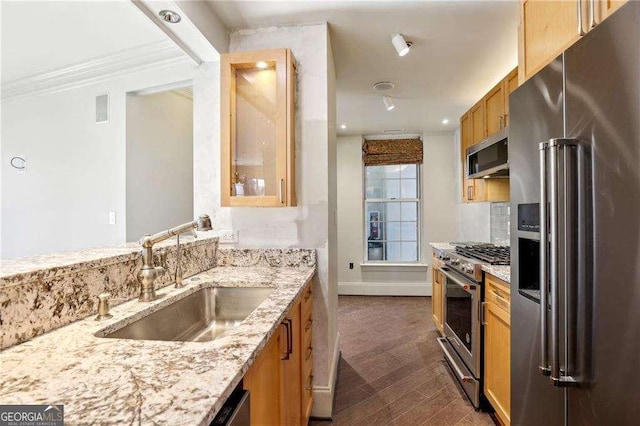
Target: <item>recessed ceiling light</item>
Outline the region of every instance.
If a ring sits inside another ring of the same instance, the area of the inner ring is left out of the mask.
[[[343,124],[339,127],[344,130],[345,129],[347,128],[347,125],[345,124]]]
[[[449,123],[449,119],[445,118],[442,120],[442,124],[445,125]]]
[[[171,10],[165,10],[167,9],[159,11],[159,15],[165,22],[172,23],[177,23],[181,21],[181,16],[177,13]]]
[[[387,91],[392,89],[395,88],[395,84],[391,82],[387,81],[381,81],[383,82],[378,82],[374,84],[373,85],[373,89],[377,91]]]
[[[266,69],[268,67],[268,63],[263,61],[260,61],[256,63],[256,66],[261,69]]]
[[[383,99],[384,104],[388,112],[394,109],[395,107],[394,103],[392,98],[388,96],[384,96]]]

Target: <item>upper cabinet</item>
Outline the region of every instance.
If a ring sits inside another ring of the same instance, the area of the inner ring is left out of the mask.
[[[518,69],[516,68],[497,84],[465,114],[460,119],[460,130],[462,177],[462,202],[509,201],[509,179],[502,178],[498,179],[468,179],[466,167],[466,149],[480,142],[508,125],[508,115],[509,95],[518,85]]]
[[[521,83],[530,77],[547,64],[627,1],[599,0],[567,0],[563,1],[535,0],[523,0],[521,6],[519,28],[519,77]]]
[[[221,54],[221,206],[239,207],[244,206],[273,207],[295,206],[295,61],[289,48],[258,51]]]

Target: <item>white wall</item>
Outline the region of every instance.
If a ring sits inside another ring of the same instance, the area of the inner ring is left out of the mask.
[[[427,266],[360,266],[364,259],[363,238],[364,238],[362,140],[362,136],[351,136],[339,137],[337,145],[338,185],[338,277],[340,294],[431,295],[431,253],[428,243],[435,241],[452,241],[456,235],[456,216],[455,167],[453,155],[453,134],[448,134],[423,135],[422,195],[423,199],[421,246],[421,263]],[[349,263],[354,263],[354,268],[349,270]]]
[[[461,199],[462,190],[461,186],[462,166],[460,159],[460,130],[458,129],[454,135],[454,149],[452,154],[454,158],[455,169],[456,195],[456,210],[457,230],[455,240],[461,242],[467,241],[480,242],[491,242],[491,230],[490,221],[491,203],[487,202],[477,203],[463,203]]]
[[[335,135],[335,107],[334,82],[327,24],[315,24],[242,31],[231,34],[230,51],[239,51],[289,47],[297,62],[296,142],[296,178],[298,206],[289,208],[220,208],[220,174],[218,165],[220,161],[219,82],[219,66],[211,64],[197,73],[194,85],[196,91],[206,91],[207,96],[194,101],[194,121],[195,213],[206,212],[212,215],[213,224],[216,229],[239,229],[239,247],[304,247],[316,249],[318,257],[318,275],[315,283],[314,316],[314,415],[327,416],[331,414],[337,333],[335,324],[337,296],[332,246],[335,245],[332,228],[333,220],[335,155],[333,151]]]
[[[193,100],[175,91],[171,91],[149,95],[128,94],[126,100],[126,241],[138,241],[144,234],[153,233],[193,220]]]
[[[25,155],[27,159],[27,173],[19,173],[11,167],[2,166],[2,242],[0,248],[0,258],[26,256],[96,246],[103,246],[124,242],[126,234],[125,217],[125,151],[126,92],[193,78],[193,65],[186,61],[180,64],[131,73],[100,83],[50,94],[2,101],[1,160],[5,166],[14,155]],[[110,120],[106,123],[95,124],[95,95],[110,94]],[[108,225],[108,211],[116,211],[117,225]]]

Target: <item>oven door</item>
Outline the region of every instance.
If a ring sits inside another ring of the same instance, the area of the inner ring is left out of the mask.
[[[480,378],[480,347],[481,343],[479,314],[481,301],[480,285],[447,268],[441,269],[445,277],[444,294],[445,299],[444,328],[445,336],[474,377]]]

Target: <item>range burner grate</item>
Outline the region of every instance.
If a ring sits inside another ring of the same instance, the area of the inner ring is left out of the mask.
[[[456,252],[464,256],[478,259],[493,265],[510,265],[510,248],[505,246],[484,245],[482,246],[456,246]]]

